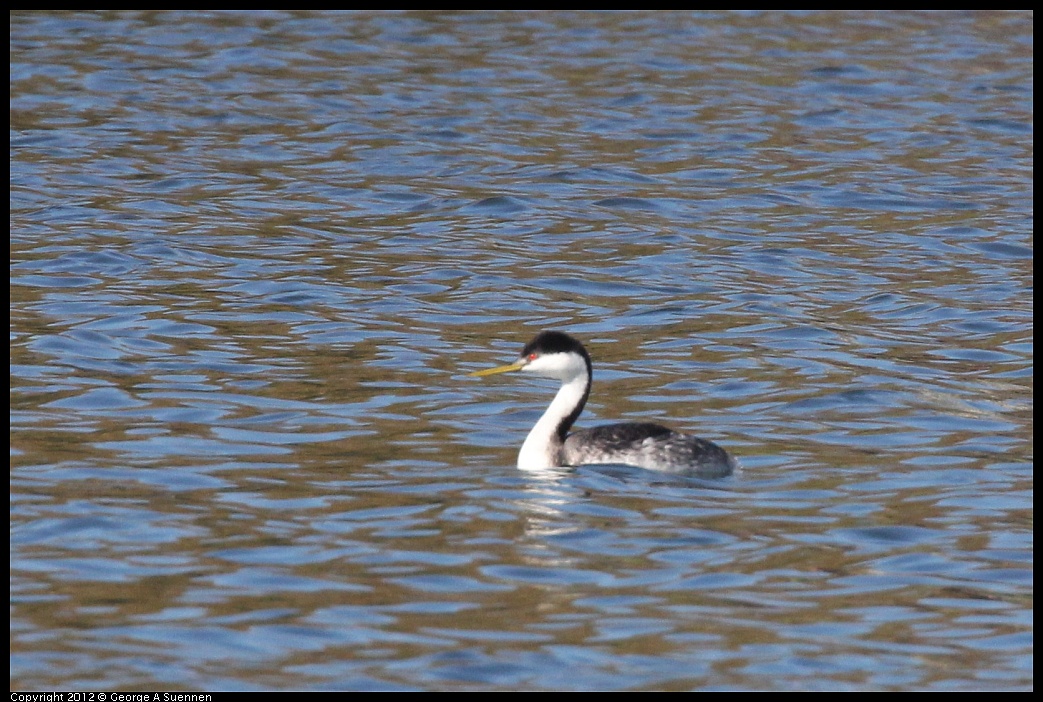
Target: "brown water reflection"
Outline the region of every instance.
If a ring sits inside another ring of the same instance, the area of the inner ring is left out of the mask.
[[[1026,13],[433,13],[46,12],[11,15],[11,689],[881,689],[1029,689],[1032,685],[1032,20]],[[595,389],[583,423],[651,418],[719,441],[744,462],[738,477],[709,484],[608,467],[523,475],[513,468],[515,452],[554,389],[525,379],[479,384],[464,373],[512,357],[541,328],[564,328],[584,339],[595,358]]]

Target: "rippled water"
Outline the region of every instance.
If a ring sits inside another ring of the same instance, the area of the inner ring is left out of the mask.
[[[773,689],[1032,689],[1032,14],[1017,12],[911,13],[44,13],[11,16],[11,689]],[[563,328],[587,341],[597,379],[583,427],[600,420],[653,419],[719,441],[744,463],[739,476],[700,483],[611,466],[530,475],[514,469],[514,455],[554,388],[524,377],[466,378],[465,371],[508,361],[542,328]]]

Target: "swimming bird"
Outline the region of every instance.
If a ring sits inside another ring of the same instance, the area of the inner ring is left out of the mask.
[[[573,466],[587,464],[623,464],[661,472],[711,478],[727,476],[738,467],[736,460],[714,442],[679,433],[654,423],[632,422],[607,425],[568,433],[582,411],[591,391],[592,365],[588,352],[578,340],[560,331],[543,331],[524,347],[517,361],[511,364],[474,372],[468,375],[479,377],[514,371],[528,372],[561,381],[561,387],[547,409],[529,433],[518,455],[518,469],[538,470],[559,466]]]

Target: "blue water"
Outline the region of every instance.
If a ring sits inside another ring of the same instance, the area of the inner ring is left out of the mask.
[[[15,12],[11,22],[11,690],[1027,690],[1032,688],[1032,13],[1016,12],[327,12]],[[555,388],[523,377],[466,378],[467,371],[513,360],[525,341],[547,327],[582,337],[595,360],[595,391],[581,421],[652,420],[715,440],[743,462],[738,476],[702,483],[613,466],[523,474],[513,466],[517,450]]]

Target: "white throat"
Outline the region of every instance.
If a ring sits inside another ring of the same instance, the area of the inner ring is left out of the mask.
[[[517,465],[519,469],[532,471],[541,470],[561,465],[561,455],[562,441],[556,432],[562,421],[573,412],[586,395],[589,383],[585,367],[581,372],[566,378],[550,405],[528,435],[519,452]]]

